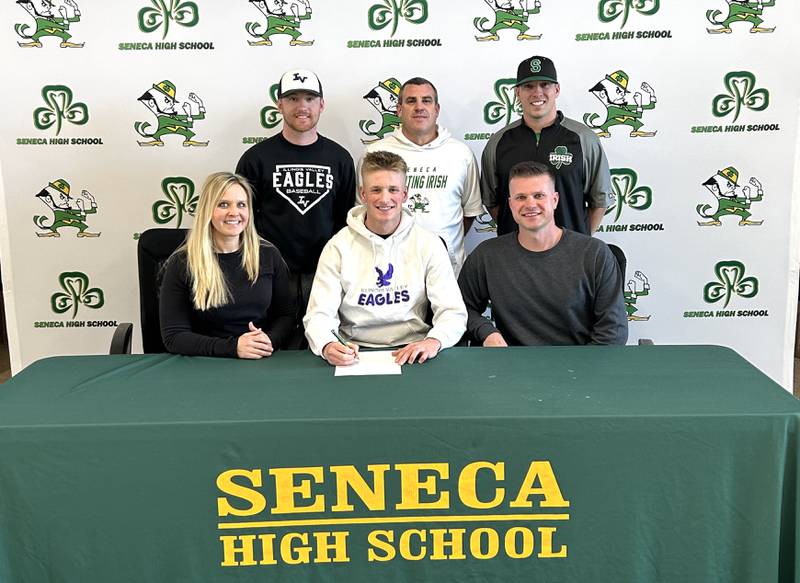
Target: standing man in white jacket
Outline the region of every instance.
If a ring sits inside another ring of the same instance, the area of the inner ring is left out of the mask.
[[[361,204],[348,213],[347,224],[324,247],[316,271],[307,312],[303,322],[311,350],[333,365],[348,365],[354,363],[359,347],[400,347],[393,353],[398,364],[423,362],[436,356],[440,350],[454,345],[463,335],[466,325],[466,310],[445,248],[438,236],[416,225],[411,215],[403,206],[408,196],[406,181],[407,165],[400,156],[389,152],[370,152],[361,160]],[[427,318],[429,307],[432,311],[432,321]],[[337,334],[348,343],[339,342]]]
[[[382,139],[367,146],[366,152],[387,151],[400,155],[409,167],[408,178],[409,197],[405,204],[418,224],[442,237],[446,244],[454,270],[457,276],[465,260],[464,239],[475,217],[484,212],[481,199],[478,166],[474,155],[467,145],[451,136],[448,130],[437,124],[440,108],[437,90],[431,82],[421,77],[413,77],[402,85],[396,112],[401,121],[400,127]]]

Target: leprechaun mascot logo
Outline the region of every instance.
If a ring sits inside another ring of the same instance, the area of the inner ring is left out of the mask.
[[[749,33],[772,33],[776,27],[762,27],[763,19],[761,18],[764,8],[775,6],[775,0],[759,0],[755,1],[741,0],[727,0],[727,15],[721,19],[723,12],[719,10],[707,10],[706,15],[707,20],[718,28],[708,28],[707,33],[712,34],[728,34],[733,32],[732,25],[739,23],[750,23]]]
[[[585,124],[596,131],[598,137],[605,138],[611,137],[610,129],[617,125],[630,126],[630,137],[653,137],[657,131],[643,131],[642,112],[655,109],[657,100],[654,89],[646,82],[640,84],[641,92],[634,92],[632,100],[628,88],[629,78],[625,71],[619,70],[607,75],[589,90],[606,108],[606,119],[601,125],[595,125],[596,120],[601,117],[595,113],[586,113],[583,119]],[[648,98],[644,100],[642,91],[647,94]]]
[[[17,43],[22,48],[39,48],[43,47],[42,39],[46,37],[53,37],[61,39],[60,48],[82,48],[85,43],[76,43],[69,41],[72,37],[69,31],[70,25],[81,21],[81,13],[75,0],[60,0],[57,9],[55,3],[49,0],[17,0],[17,4],[21,6],[34,20],[35,28],[31,34],[29,23],[20,23],[15,25],[15,32],[25,40]]]
[[[494,21],[491,27],[485,28],[491,19],[484,17],[478,17],[474,19],[473,24],[478,31],[486,34],[474,37],[478,41],[496,41],[500,39],[499,32],[505,30],[517,30],[516,39],[520,41],[540,39],[542,35],[533,35],[527,34],[530,29],[528,22],[530,15],[539,14],[541,7],[540,0],[534,0],[533,5],[527,0],[485,0],[486,4],[494,11]]]
[[[627,314],[628,321],[646,321],[650,319],[650,316],[637,315],[638,309],[637,304],[639,298],[650,294],[650,282],[646,275],[642,272],[637,270],[634,274],[634,277],[627,282],[623,293],[624,303]]]
[[[716,207],[709,204],[699,204],[696,208],[697,213],[706,220],[696,222],[700,226],[722,226],[722,217],[731,216],[739,216],[739,226],[757,226],[762,224],[764,220],[749,220],[752,215],[750,211],[752,203],[762,201],[764,194],[762,183],[754,177],[749,179],[750,186],[739,187],[738,183],[739,179],[739,172],[733,165],[719,171],[702,183],[716,199]]]
[[[86,223],[87,216],[97,213],[97,204],[93,195],[86,190],[82,190],[80,198],[74,198],[70,196],[70,185],[65,179],[56,179],[46,185],[36,196],[52,213],[50,217],[43,215],[34,215],[33,222],[42,231],[36,233],[38,237],[61,237],[61,229],[77,229],[76,236],[80,238],[89,237],[100,237],[100,232],[90,232]]]
[[[264,15],[267,24],[263,25],[258,22],[248,22],[245,27],[248,34],[256,40],[248,40],[249,46],[272,46],[274,36],[289,36],[289,46],[307,46],[312,45],[314,41],[301,39],[302,33],[300,29],[303,22],[311,19],[312,11],[310,0],[248,0]]]
[[[362,97],[380,114],[380,126],[376,128],[377,124],[374,120],[368,119],[359,121],[359,128],[368,137],[361,140],[364,145],[381,139],[400,125],[400,120],[396,112],[401,86],[397,78],[391,77],[379,83]]]
[[[154,85],[137,99],[157,117],[157,127],[153,133],[149,133],[150,123],[141,121],[135,122],[134,127],[139,135],[149,139],[145,141],[138,141],[139,146],[155,146],[160,147],[164,145],[163,137],[169,135],[178,135],[184,138],[183,147],[204,147],[208,145],[208,141],[197,141],[193,139],[196,135],[192,130],[196,121],[205,119],[205,108],[202,100],[194,93],[188,93],[188,100],[181,105],[182,113],[178,113],[176,95],[176,86],[167,79]]]
[[[421,213],[426,214],[430,212],[428,209],[430,202],[428,198],[419,193],[409,197],[406,206],[409,211],[413,214],[418,212]]]

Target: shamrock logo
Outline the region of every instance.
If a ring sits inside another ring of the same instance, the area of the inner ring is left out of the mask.
[[[77,314],[78,308],[82,304],[89,308],[98,309],[104,305],[104,295],[102,290],[98,288],[90,288],[88,276],[81,272],[64,272],[59,275],[59,282],[64,292],[57,292],[51,296],[51,307],[54,313],[62,314],[72,309],[72,320]]]
[[[571,165],[573,161],[573,155],[569,151],[567,147],[563,145],[558,145],[549,156],[549,161],[556,169],[560,169],[564,165]]]
[[[516,82],[515,78],[497,79],[494,85],[494,92],[498,100],[486,103],[484,107],[484,119],[487,124],[496,124],[505,118],[505,124],[509,123],[514,115],[522,115],[521,105],[515,94],[514,89]]]
[[[763,111],[769,106],[769,91],[763,88],[754,90],[756,82],[755,77],[752,73],[745,71],[733,71],[725,75],[724,80],[728,93],[718,95],[713,99],[712,112],[715,117],[723,117],[734,111],[733,123],[737,121],[742,107],[756,111]]]
[[[177,217],[176,229],[181,227],[184,214],[194,216],[199,198],[195,193],[194,183],[187,177],[166,177],[161,181],[161,186],[166,199],[155,202],[152,207],[153,220],[158,224],[163,225]]]
[[[372,5],[368,12],[368,25],[373,30],[380,30],[392,24],[391,36],[394,36],[400,19],[404,19],[412,24],[419,24],[425,22],[428,16],[428,9],[427,0],[383,0],[383,3]]]
[[[743,263],[735,260],[717,262],[715,272],[718,282],[710,282],[705,285],[703,296],[706,303],[714,303],[724,298],[723,308],[727,307],[733,295],[738,295],[744,298],[751,298],[757,295],[759,286],[758,281],[755,277],[745,277],[745,267]]]
[[[621,16],[623,17],[620,28],[624,28],[631,11],[636,11],[643,15],[648,16],[655,14],[660,8],[660,0],[601,0],[598,6],[598,16],[601,22],[607,23],[611,22]]]
[[[618,222],[624,206],[637,210],[644,210],[650,207],[652,203],[652,189],[647,186],[637,186],[638,176],[636,172],[629,168],[615,168],[610,171],[611,176],[612,194],[612,202],[605,212],[605,216],[614,213],[613,222]]]
[[[163,32],[162,39],[167,37],[171,21],[186,27],[193,27],[199,22],[199,13],[197,5],[193,2],[181,0],[151,0],[152,7],[142,8],[138,13],[138,24],[141,31],[147,33],[154,32],[163,25]]]
[[[272,129],[279,125],[282,119],[282,115],[277,107],[279,84],[276,83],[271,86],[269,91],[273,104],[263,107],[260,112],[260,119],[262,127],[266,129]]]
[[[47,85],[42,88],[41,94],[47,106],[38,108],[33,113],[34,125],[37,129],[44,130],[56,125],[56,136],[60,133],[63,121],[67,121],[76,125],[85,125],[89,120],[88,109],[85,103],[77,102],[73,104],[73,91],[65,85]]]

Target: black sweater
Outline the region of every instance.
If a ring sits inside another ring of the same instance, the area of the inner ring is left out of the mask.
[[[249,331],[247,323],[251,321],[268,335],[276,349],[281,348],[293,327],[295,312],[295,293],[290,289],[287,267],[276,247],[267,242],[261,241],[259,274],[255,283],[251,284],[242,266],[242,252],[218,253],[217,257],[233,300],[227,305],[205,311],[196,310],[192,300],[192,285],[185,251],[175,253],[166,263],[160,294],[160,322],[163,342],[169,352],[187,355],[237,357],[238,336]]]
[[[351,156],[342,146],[320,135],[311,145],[300,146],[290,143],[279,133],[245,151],[235,170],[248,179],[254,190],[254,219],[259,235],[277,246],[292,273],[314,273],[323,247],[332,236],[345,225],[347,211],[354,206],[356,186],[354,164]]]

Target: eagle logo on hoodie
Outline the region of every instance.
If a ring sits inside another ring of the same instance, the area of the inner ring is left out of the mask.
[[[393,265],[389,262],[387,270],[384,275],[384,273],[379,267],[375,267],[378,276],[376,283],[377,287],[385,287],[390,285],[392,283],[390,281],[393,275]]]

